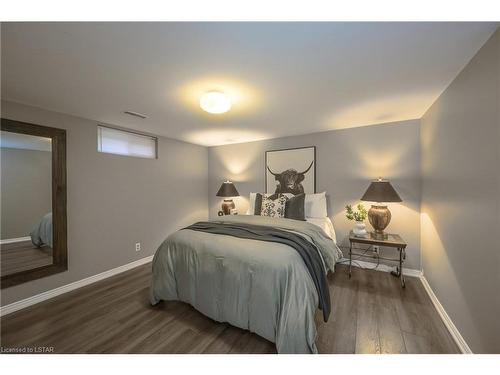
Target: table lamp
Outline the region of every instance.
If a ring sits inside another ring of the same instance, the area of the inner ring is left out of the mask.
[[[388,235],[384,233],[384,229],[389,225],[391,218],[391,213],[387,206],[381,202],[403,202],[388,180],[379,179],[372,181],[361,199],[363,201],[378,202],[372,205],[368,213],[368,218],[370,223],[374,229],[371,236],[377,239],[387,239]]]
[[[227,198],[231,197],[240,196],[240,195],[234,185],[231,181],[224,181],[215,196]],[[235,205],[232,199],[224,199],[222,205],[222,211],[224,215],[228,215],[231,213],[231,209],[235,209]]]

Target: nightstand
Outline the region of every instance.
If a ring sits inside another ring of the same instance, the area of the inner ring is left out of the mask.
[[[378,258],[383,260],[399,262],[397,270],[392,272],[393,275],[400,278],[402,287],[405,288],[405,281],[403,273],[403,264],[406,257],[406,251],[407,243],[397,234],[388,234],[386,239],[377,239],[372,237],[370,233],[363,236],[355,236],[352,230],[349,235],[349,240],[350,244],[349,249],[349,278],[351,277],[352,257],[353,255],[358,257],[373,258],[370,256],[353,252],[353,244],[363,244],[387,247],[396,249],[399,254],[399,259],[389,258]]]

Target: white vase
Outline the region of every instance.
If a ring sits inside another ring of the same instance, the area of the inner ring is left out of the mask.
[[[356,236],[363,236],[367,234],[366,227],[365,223],[362,221],[356,221],[356,223],[354,227],[353,232]]]

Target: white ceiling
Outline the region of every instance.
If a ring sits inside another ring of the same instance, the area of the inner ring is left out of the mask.
[[[107,123],[205,145],[218,145],[418,118],[423,114],[496,29],[496,23],[3,23],[1,39],[2,98]],[[233,109],[226,115],[210,115],[200,110],[197,104],[199,94],[213,89],[224,90],[233,98]],[[143,120],[123,114],[126,109],[145,114],[149,117]]]

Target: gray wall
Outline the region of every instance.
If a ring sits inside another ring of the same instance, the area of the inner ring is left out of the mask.
[[[7,148],[1,147],[1,239],[10,239],[28,236],[35,224],[46,214],[52,210],[51,173],[51,152],[45,151],[22,149]]]
[[[159,159],[153,160],[98,153],[96,149],[97,141],[96,122],[8,102],[2,102],[2,117],[22,121],[67,129],[68,250],[69,271],[2,290],[0,302],[4,305],[39,293],[128,263],[153,254],[168,234],[197,220],[207,220],[207,148],[160,137],[159,142]],[[135,242],[142,242],[142,251],[135,252]]]
[[[420,270],[420,204],[421,192],[420,169],[420,122],[416,120],[408,121],[332,131],[246,143],[214,147],[209,147],[209,178],[208,197],[211,218],[215,218],[220,207],[221,199],[215,196],[218,188],[224,179],[231,179],[242,196],[235,199],[235,203],[240,212],[246,212],[248,205],[248,193],[253,192],[261,192],[265,190],[265,151],[269,150],[308,146],[316,146],[316,184],[318,192],[326,191],[328,195],[328,213],[334,224],[339,242],[345,243],[346,236],[354,224],[346,219],[344,213],[344,205],[357,203],[368,186],[371,179],[381,176],[390,179],[404,201],[402,204],[388,204],[394,216],[388,230],[399,234],[409,243],[407,267]]]
[[[499,117],[500,51],[500,31],[497,31],[450,85],[422,118],[422,171],[423,183],[421,240],[422,244],[424,274],[445,309],[474,352],[500,352],[500,256],[498,240],[500,225],[499,195],[500,191],[500,121]]]

